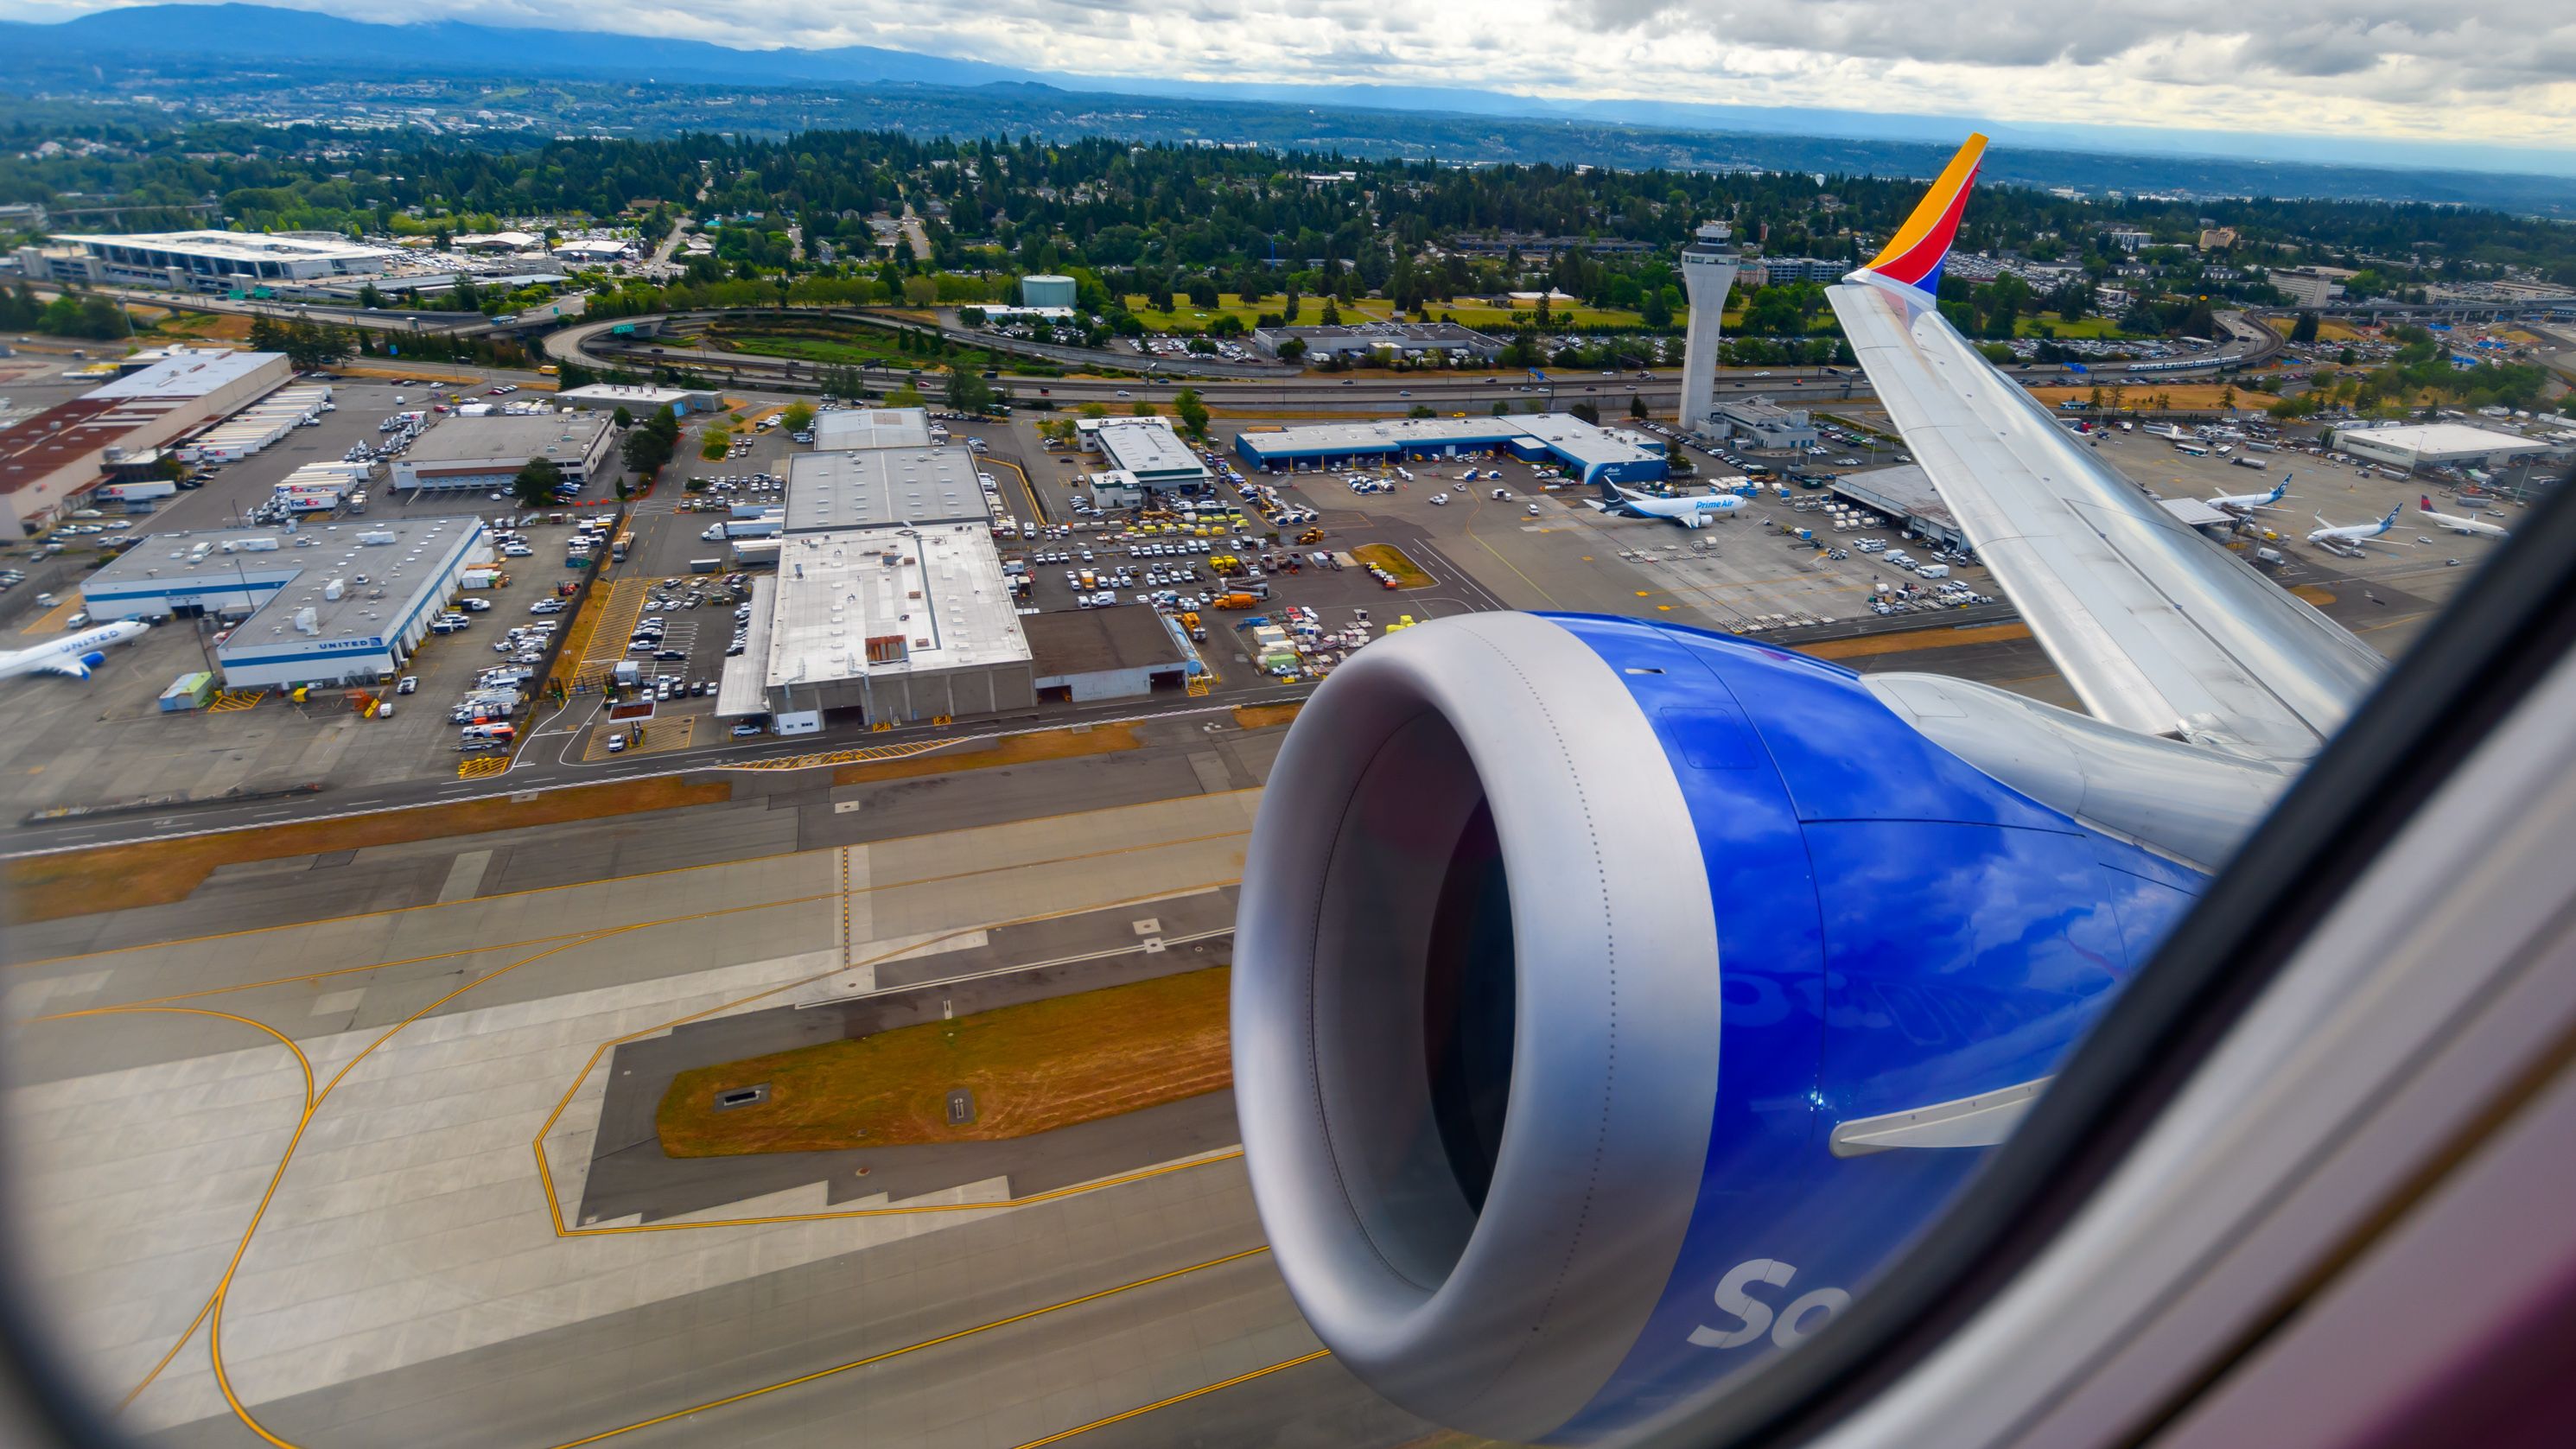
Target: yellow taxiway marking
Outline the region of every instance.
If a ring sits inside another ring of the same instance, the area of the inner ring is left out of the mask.
[[[82,598],[76,593],[69,596],[25,625],[19,632],[23,635],[55,634],[65,631],[65,622],[71,615],[85,607]]]
[[[851,968],[837,966],[613,1037],[596,1045],[529,1142],[557,1237],[607,1236],[862,1218],[914,1216],[1000,1210],[1056,1200],[1240,1157],[1240,1148],[1208,1154],[1109,1178],[1014,1198],[975,1203],[918,1204],[751,1217],[593,1227],[567,1224],[544,1142],[592,1072],[618,1046],[829,979]],[[1007,927],[1025,925],[1193,894],[1240,882],[1232,879],[1181,885],[1147,894],[959,928],[850,964],[875,965],[952,940]]]
[[[817,1381],[1123,1294],[1268,1253],[1266,1244],[1117,1285],[754,1388],[558,1444],[553,1449],[577,1449],[615,1437]],[[1212,1385],[1195,1393],[1204,1393],[1225,1385]]]
[[[1105,1417],[1019,1445],[1014,1449],[1041,1449],[1098,1429],[1143,1416],[1148,1413],[1327,1357],[1331,1350],[1318,1349],[1306,1354],[1272,1364]]]
[[[299,1137],[318,1105],[311,1060],[292,1039],[267,1024],[245,1016],[202,1008],[129,1006],[99,1008],[67,1015],[104,1015],[153,1012],[197,1015],[229,1020],[253,1028],[272,1037],[293,1055],[302,1071],[304,1100],[296,1133]],[[193,1337],[215,1305],[217,1295],[209,1295],[180,1337],[151,1369],[118,1403],[113,1413],[121,1413],[154,1382]],[[269,1196],[273,1194],[286,1166],[283,1158],[269,1184]],[[268,1198],[264,1196],[260,1209],[264,1211]],[[237,1250],[233,1261],[237,1265],[240,1255]]]

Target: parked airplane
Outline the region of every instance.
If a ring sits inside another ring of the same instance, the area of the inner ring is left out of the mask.
[[[143,621],[120,621],[80,632],[46,644],[0,654],[0,680],[49,671],[87,680],[94,669],[105,662],[105,648],[141,637],[151,627]]]
[[[1700,528],[1709,518],[1727,516],[1744,506],[1745,500],[1737,495],[1724,493],[1668,498],[1629,491],[1606,481],[1601,485],[1606,495],[1600,500],[1603,511],[1634,517],[1666,519],[1693,530]]]
[[[2419,512],[2434,523],[2458,533],[2502,539],[2510,536],[2508,530],[2501,526],[2470,517],[2445,513],[2434,510],[2428,496],[2419,496]]]
[[[2286,495],[2286,486],[2292,475],[2285,473],[2279,483],[2266,493],[2213,496],[2205,500],[2211,507],[2233,514],[2244,514],[2268,510],[2268,506],[2281,501]]]
[[[1233,984],[1234,1080],[1250,1184],[1285,1284],[1336,1361],[1407,1410],[1482,1437],[1567,1444],[1604,1441],[1822,1329],[1897,1247],[1915,1237],[2042,1097],[2059,1063],[2387,667],[2381,655],[2178,520],[2068,434],[1940,315],[1939,280],[1985,143],[1973,137],[1877,258],[1826,294],[1877,395],[1976,551],[2089,714],[1949,676],[1853,672],[1782,648],[1650,619],[1492,612],[1431,620],[1362,650],[1325,680],[1290,731],[1275,769],[1301,786],[1264,798],[1243,872]],[[1650,517],[1725,507],[1618,496]]]
[[[2307,543],[2335,549],[2356,550],[2363,541],[2380,537],[2390,531],[2403,507],[2394,505],[2389,514],[2374,523],[2339,526],[2329,524],[2321,515],[2314,515],[2321,526],[2306,536]]]

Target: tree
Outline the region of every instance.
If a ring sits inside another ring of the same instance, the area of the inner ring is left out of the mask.
[[[995,399],[995,389],[976,370],[959,363],[951,363],[946,372],[944,396],[949,406],[963,412],[980,414],[989,410]]]
[[[781,415],[781,426],[791,434],[805,431],[812,426],[816,416],[816,410],[812,404],[799,400],[786,405]]]
[[[1193,437],[1205,439],[1210,415],[1199,392],[1194,389],[1182,389],[1174,398],[1175,413],[1185,431]]]
[[[1629,415],[1636,419],[1645,419],[1650,415],[1648,407],[1641,394],[1631,392],[1629,402]]]
[[[989,319],[986,310],[980,307],[969,306],[959,309],[959,320],[961,325],[971,328],[979,328],[985,326]]]
[[[556,489],[565,480],[562,471],[554,461],[544,458],[531,458],[512,479],[512,493],[521,507],[535,509],[556,503]]]
[[[1308,350],[1306,342],[1299,338],[1291,337],[1282,341],[1276,350],[1277,355],[1281,361],[1294,363],[1302,359]]]
[[[362,284],[357,295],[357,302],[366,310],[377,310],[382,308],[384,299],[382,294],[372,282]]]
[[[619,430],[625,430],[633,427],[635,420],[629,409],[621,404],[616,407],[611,415],[613,423]]]
[[[628,432],[621,445],[621,455],[627,467],[639,477],[649,480],[673,457],[673,442],[647,425]]]
[[[1598,426],[1600,421],[1598,408],[1590,402],[1576,402],[1568,410],[1572,415],[1586,422]]]
[[[1498,399],[1491,404],[1490,411],[1491,415],[1499,417],[1508,415],[1509,405],[1506,400]]]
[[[1436,416],[1435,411],[1427,405],[1421,404],[1416,404],[1408,412],[1407,417],[1417,419],[1428,419]]]
[[[676,444],[681,429],[675,411],[670,405],[666,404],[658,408],[654,415],[644,423],[644,427],[661,438],[668,444]]]
[[[2312,343],[2317,340],[2320,320],[2315,311],[2302,310],[2297,314],[2288,339],[2294,343]]]
[[[916,385],[909,380],[887,394],[885,401],[890,408],[920,408],[926,406],[926,400]]]
[[[1139,417],[1151,417],[1157,415],[1157,410],[1152,402],[1142,399],[1134,401],[1131,405],[1131,415]]]

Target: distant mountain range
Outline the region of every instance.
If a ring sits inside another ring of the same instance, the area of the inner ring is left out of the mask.
[[[1958,117],[1632,100],[1564,101],[1463,88],[1212,83],[1048,73],[876,47],[750,50],[605,32],[503,27],[448,21],[393,25],[351,21],[311,11],[245,4],[177,5],[109,9],[55,24],[0,23],[0,40],[15,56],[48,61],[17,84],[49,86],[76,68],[265,65],[302,69],[382,68],[388,76],[494,77],[882,91],[897,87],[950,88],[1011,87],[1026,102],[1035,87],[1070,105],[1078,97],[1164,98],[1336,113],[1326,130],[1348,149],[1369,150],[1373,134],[1398,153],[1418,151],[1404,117],[1446,118],[1448,135],[1470,120],[1575,123],[1589,128],[1634,127],[1657,133],[1906,143],[1947,149],[1972,125],[1997,138],[1996,159],[2014,150],[2103,154],[2175,162],[2171,186],[2206,188],[2229,169],[2203,163],[2245,162],[2244,179],[2221,187],[2303,194],[2465,201],[2564,213],[2576,199],[2576,181],[2576,153],[2460,145],[2104,126],[1998,123]],[[2127,166],[2125,185],[2152,187],[2154,167]],[[2369,178],[2321,176],[2326,168],[2351,168]]]

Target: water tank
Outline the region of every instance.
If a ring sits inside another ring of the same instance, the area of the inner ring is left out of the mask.
[[[1077,282],[1069,275],[1025,275],[1021,280],[1021,301],[1023,306],[1038,307],[1074,308],[1077,304]]]

